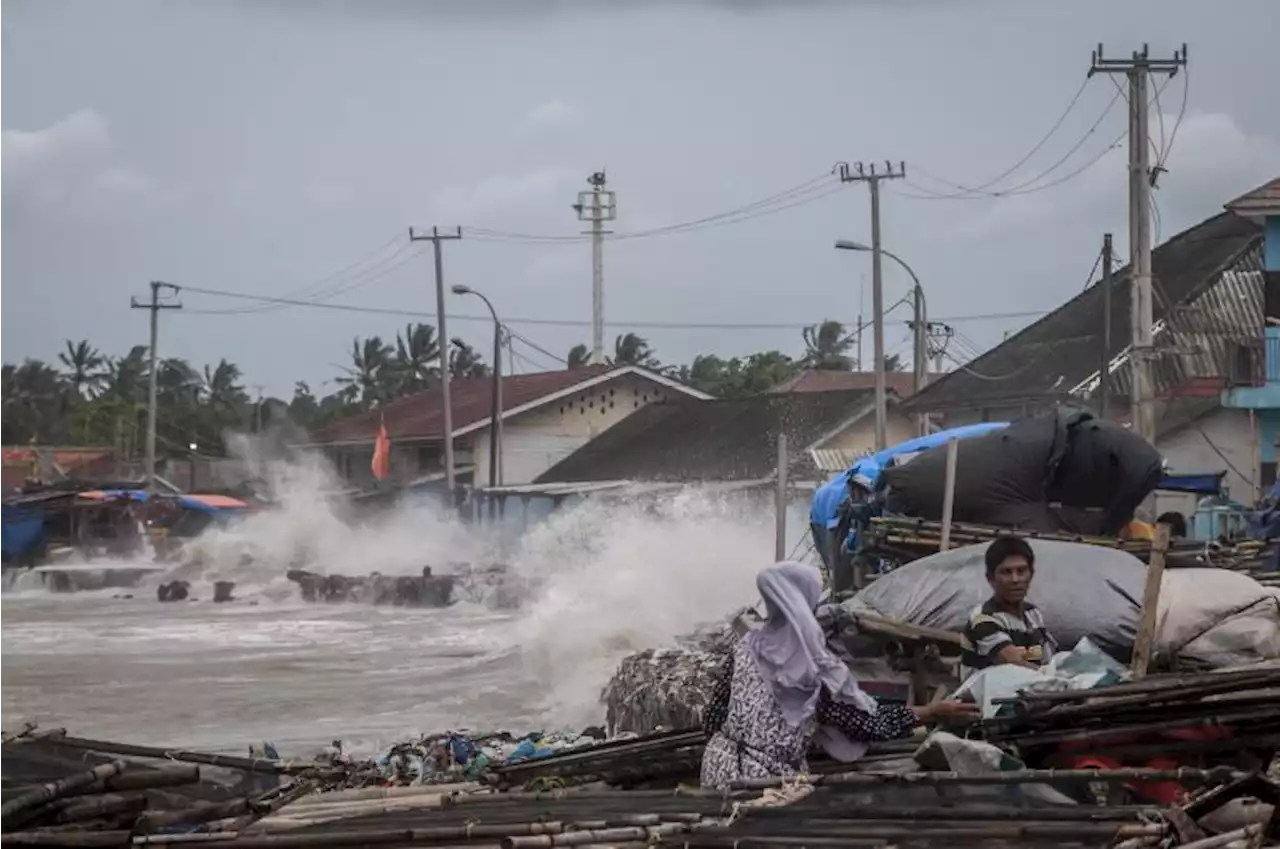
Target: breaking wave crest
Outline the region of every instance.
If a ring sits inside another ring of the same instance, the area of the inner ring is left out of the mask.
[[[772,558],[773,514],[770,504],[690,488],[655,499],[584,500],[561,508],[523,529],[518,521],[504,524],[466,523],[445,515],[434,503],[409,501],[365,520],[351,517],[333,474],[315,459],[259,460],[246,441],[241,450],[269,486],[276,505],[227,528],[206,533],[190,547],[194,558],[147,580],[152,592],[160,580],[191,580],[195,596],[208,599],[207,586],[217,580],[235,580],[237,597],[264,602],[255,614],[237,606],[208,606],[206,616],[236,615],[236,628],[269,627],[274,602],[298,605],[296,589],[283,575],[292,566],[348,575],[416,574],[428,563],[441,574],[448,563],[505,563],[521,594],[514,612],[466,600],[446,610],[383,609],[368,620],[366,640],[394,639],[412,616],[442,639],[463,641],[481,654],[465,664],[438,669],[429,655],[415,661],[412,651],[395,653],[397,669],[408,671],[429,692],[433,674],[447,676],[448,702],[412,719],[415,724],[467,724],[470,714],[520,725],[580,726],[601,721],[600,692],[622,657],[633,651],[666,644],[757,599],[752,576]],[[138,589],[138,619],[156,627],[193,609],[185,605],[142,606],[147,589]],[[348,605],[310,605],[310,617],[339,619]],[[357,693],[334,699],[352,706],[348,734],[361,732]],[[344,643],[328,641],[313,651],[341,654]],[[289,685],[275,670],[272,688]],[[223,651],[214,642],[200,651]]]

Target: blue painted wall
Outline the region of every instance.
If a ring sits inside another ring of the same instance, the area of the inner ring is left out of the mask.
[[[1264,255],[1263,259],[1264,269],[1271,271],[1280,271],[1280,216],[1271,216],[1266,219],[1265,226]]]

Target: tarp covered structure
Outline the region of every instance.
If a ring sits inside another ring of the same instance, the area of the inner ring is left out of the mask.
[[[954,507],[955,521],[1052,531],[1108,535],[1117,534],[1132,517],[1134,510],[1162,478],[1163,461],[1154,447],[1120,424],[1095,418],[1090,412],[1067,412],[1019,420],[1002,429],[958,442]],[[946,477],[946,445],[940,445],[919,454],[907,464],[886,469],[880,477],[886,512],[937,520],[941,519]]]
[[[1161,590],[1156,651],[1216,667],[1280,657],[1280,589],[1264,586],[1245,575],[1212,567],[1166,570]],[[1037,561],[1028,600],[1040,607],[1047,626],[1061,646],[1070,647],[1086,636],[1115,659],[1128,661],[1137,627],[1147,567],[1135,557],[1120,550],[1074,543],[1030,539]],[[865,612],[910,624],[960,631],[973,610],[992,596],[982,561],[986,545],[973,545],[925,557],[888,572],[843,604],[851,612]]]

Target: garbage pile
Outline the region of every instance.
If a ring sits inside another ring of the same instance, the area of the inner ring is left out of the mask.
[[[417,740],[398,743],[368,761],[353,761],[342,756],[340,741],[335,741],[328,754],[333,765],[346,764],[351,778],[343,785],[349,787],[373,786],[412,786],[480,781],[494,768],[548,757],[567,750],[590,746],[604,739],[604,731],[597,727],[584,729],[581,733],[539,731],[516,735],[505,732],[481,732],[455,731],[426,735]]]
[[[646,734],[656,730],[693,727],[700,724],[702,715],[724,656],[739,637],[746,633],[759,618],[754,610],[747,608],[721,623],[704,628],[679,640],[673,647],[639,651],[624,658],[602,692],[601,699],[606,708],[606,727],[610,737],[626,734]]]

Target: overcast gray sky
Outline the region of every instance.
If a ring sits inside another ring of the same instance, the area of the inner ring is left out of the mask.
[[[1050,128],[1080,86],[1097,42],[1122,55],[1148,41],[1157,55],[1190,43],[1189,100],[1157,195],[1164,237],[1220,210],[1223,202],[1280,173],[1280,114],[1275,110],[1280,2],[1183,0],[1035,2],[1024,0],[769,0],[686,2],[507,0],[228,0],[196,3],[185,0],[5,0],[3,7],[3,358],[54,357],[65,339],[87,338],[111,355],[146,341],[146,313],[127,306],[152,280],[284,298],[342,284],[329,302],[432,312],[429,256],[411,258],[406,228],[436,224],[565,236],[579,231],[571,205],[589,172],[605,166],[617,195],[619,232],[702,218],[759,200],[827,172],[837,160],[906,160],[910,184],[885,185],[884,242],[913,265],[927,286],[930,310],[983,346],[1029,320],[958,318],[1052,308],[1080,290],[1106,228],[1127,252],[1125,150],[1117,147],[1079,175],[1041,192],[983,200],[923,200],[904,196],[987,182],[1019,160]],[[745,223],[605,245],[607,338],[628,330],[628,322],[807,323],[830,317],[854,324],[869,257],[832,250],[835,238],[869,239],[868,191],[853,186]],[[270,392],[287,395],[296,379],[327,392],[356,335],[392,336],[408,319],[301,307],[214,315],[253,304],[186,292],[185,311],[163,315],[161,351],[203,364],[227,356]],[[483,290],[507,317],[590,321],[590,246],[467,239],[446,245],[446,278]],[[777,348],[799,354],[799,329],[681,329],[641,328],[664,362]],[[1055,163],[1087,134],[1117,90],[1106,77],[1096,77],[1054,137],[1026,165],[991,188],[1016,187]],[[1064,164],[1035,186],[1065,177],[1107,148],[1126,128],[1122,101]],[[590,328],[516,323],[517,331],[557,354],[590,338]],[[1160,99],[1168,139],[1183,96],[1179,77]],[[483,348],[491,331],[480,322],[456,321],[450,330]],[[888,349],[905,352],[906,312],[898,311],[887,331]],[[909,281],[887,265],[887,301],[901,297]],[[450,311],[475,316],[477,304],[452,298]]]

